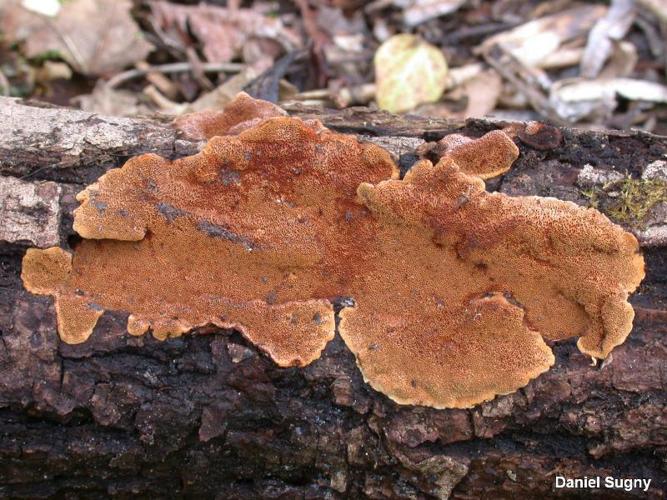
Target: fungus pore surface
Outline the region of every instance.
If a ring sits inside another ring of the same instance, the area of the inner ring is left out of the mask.
[[[356,304],[341,311],[340,335],[354,354],[366,381],[399,403],[446,407],[467,407],[520,388],[555,363],[546,341],[577,337],[579,349],[602,359],[631,331],[633,312],[626,299],[643,278],[643,262],[636,239],[595,210],[550,198],[508,196],[485,191],[480,175],[508,168],[518,152],[511,140],[494,132],[478,140],[454,140],[437,166],[422,160],[401,180],[389,154],[380,147],[329,131],[318,122],[251,114],[236,123],[253,122],[239,134],[213,137],[199,154],[171,162],[154,155],[142,155],[109,172],[79,194],[74,227],[83,238],[72,254],[59,248],[26,252],[22,278],[28,291],[55,296],[59,335],[67,343],[85,342],[104,310],[129,311],[128,333],[139,336],[150,330],[160,340],[208,324],[237,329],[281,366],[304,365],[318,358],[335,331],[333,300],[351,296]],[[244,105],[254,104],[244,95]]]

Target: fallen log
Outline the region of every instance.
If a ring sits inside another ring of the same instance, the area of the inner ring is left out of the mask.
[[[603,478],[599,494],[606,498],[663,497],[667,448],[665,387],[667,356],[663,335],[667,330],[667,263],[662,220],[625,221],[640,239],[647,265],[647,277],[631,299],[636,315],[631,337],[595,367],[570,340],[555,344],[556,365],[520,391],[462,411],[398,405],[365,384],[352,355],[337,335],[318,360],[304,368],[280,368],[236,331],[207,328],[166,342],[126,334],[127,312],[105,312],[90,339],[81,345],[69,345],[58,341],[52,299],[27,293],[20,278],[22,256],[28,246],[66,246],[77,238],[71,226],[76,193],[107,170],[138,154],[150,151],[172,159],[195,153],[202,144],[184,139],[166,121],[107,117],[0,97],[0,487],[0,495],[13,498],[117,496],[255,498],[514,498],[593,493],[557,487],[562,478]],[[553,196],[579,203],[611,208],[618,195],[603,186],[616,173],[637,181],[651,164],[656,171],[667,154],[667,139],[640,132],[596,132],[548,127],[544,133],[529,134],[523,125],[515,125],[521,156],[507,174],[487,182],[487,188],[515,195]],[[404,172],[428,149],[423,146],[453,132],[474,136],[509,124],[481,119],[457,123],[413,117],[399,117],[358,107],[333,113],[295,107],[290,114],[321,120],[326,126],[387,147]],[[639,484],[618,483],[619,488],[605,488],[604,478],[652,480],[646,492]]]

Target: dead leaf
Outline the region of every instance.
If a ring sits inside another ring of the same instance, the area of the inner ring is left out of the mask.
[[[499,45],[526,66],[533,67],[539,66],[542,61],[558,50],[563,43],[585,35],[599,18],[605,15],[607,8],[601,5],[582,5],[559,13],[534,20],[524,24],[512,30],[500,33],[487,39],[479,46],[478,51],[483,53],[489,50],[495,45]]]
[[[288,52],[300,46],[299,36],[285,27],[279,19],[269,17],[254,9],[244,8],[232,9],[204,4],[192,6],[174,4],[166,2],[152,1],[150,4],[153,15],[160,26],[182,40],[185,45],[191,45],[191,40],[187,34],[191,32],[202,45],[202,51],[208,62],[228,62],[240,55],[245,44],[251,39],[263,39],[265,43],[274,45],[277,49]],[[273,48],[267,52],[278,52]]]
[[[393,4],[397,7],[403,9],[403,18],[404,22],[409,28],[420,24],[430,19],[432,19],[452,13],[458,10],[462,5],[466,3],[466,0],[394,0]]]
[[[503,88],[502,80],[498,73],[492,69],[488,69],[463,84],[463,90],[467,96],[468,102],[464,115],[465,118],[472,117],[480,118],[489,114],[496,106]]]
[[[318,26],[326,35],[330,43],[324,44],[323,51],[328,65],[343,65],[344,71],[345,61],[364,52],[364,40],[368,35],[365,20],[360,10],[350,15],[345,15],[341,10],[323,5],[317,9],[316,17]]]
[[[60,0],[22,0],[21,5],[26,9],[43,15],[52,17],[57,15],[60,10],[62,6]]]
[[[455,88],[476,77],[484,71],[484,66],[480,63],[471,63],[466,65],[454,68],[450,68],[448,72],[447,83],[447,89]]]
[[[92,94],[80,95],[73,99],[73,102],[79,105],[82,110],[109,116],[126,116],[130,117],[150,113],[150,109],[146,106],[140,103],[141,94],[123,90],[114,90],[101,81],[94,87]]]
[[[411,110],[421,103],[435,102],[440,98],[447,84],[447,62],[441,50],[418,37],[410,34],[400,34],[392,37],[380,46],[375,55],[374,62],[377,88],[376,95],[377,104],[382,109],[392,112],[402,112]]]
[[[631,101],[641,101],[659,103],[667,103],[667,86],[655,82],[626,78],[592,80],[574,79],[561,80],[552,86],[550,94],[550,101],[557,113],[563,118],[570,121],[575,121],[588,117],[598,117],[609,118],[612,112],[617,106],[617,94]]]
[[[578,47],[568,48],[562,47],[557,51],[552,53],[547,56],[538,63],[537,67],[541,69],[553,69],[574,66],[579,64],[584,51],[584,47]]]
[[[72,77],[72,70],[68,65],[62,62],[49,61],[45,61],[43,65],[35,71],[35,81],[41,83],[49,82],[57,79],[70,80]]]
[[[614,44],[612,52],[606,65],[599,74],[599,78],[606,79],[612,79],[621,77],[629,77],[634,70],[639,58],[635,45],[630,42],[622,41]]]
[[[613,0],[607,14],[596,22],[595,26],[591,29],[581,63],[581,76],[585,78],[594,78],[598,76],[613,49],[613,42],[621,40],[626,34],[633,22],[636,15],[635,0]]]
[[[145,58],[152,49],[152,45],[145,41],[140,30],[130,15],[131,2],[126,0],[113,1],[99,0],[73,0],[64,3],[56,16],[52,18],[27,9],[15,1],[10,2],[3,8],[0,17],[0,28],[9,42],[24,42],[24,52],[27,57],[35,57],[46,53],[55,51],[77,71],[87,75],[103,75],[116,72]]]
[[[418,115],[452,119],[479,118],[486,116],[495,109],[503,89],[502,79],[494,69],[487,69],[468,79],[451,92],[446,94],[443,100],[458,99],[465,105],[462,110],[452,110],[450,106],[442,102],[420,106],[417,110]]]
[[[253,80],[258,77],[261,73],[269,68],[271,64],[265,60],[261,60],[253,65],[248,65],[237,74],[229,78],[223,83],[213,90],[203,94],[194,102],[182,110],[182,112],[191,112],[200,111],[208,109],[222,109],[229,102]]]
[[[667,23],[667,1],[663,0],[638,0],[638,3],[655,15],[664,23]]]

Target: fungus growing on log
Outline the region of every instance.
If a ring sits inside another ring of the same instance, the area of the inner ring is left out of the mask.
[[[305,365],[318,358],[335,331],[333,300],[351,296],[356,304],[341,311],[340,334],[353,353],[367,382],[399,403],[444,407],[467,407],[520,388],[555,363],[547,342],[578,336],[581,351],[604,358],[631,330],[633,312],[626,299],[643,277],[643,263],[635,238],[594,210],[550,198],[515,197],[486,192],[481,178],[460,171],[481,163],[471,151],[481,151],[489,161],[506,162],[509,148],[503,138],[484,138],[456,146],[435,165],[422,160],[401,180],[389,154],[378,146],[327,130],[318,122],[286,117],[262,117],[256,125],[236,135],[214,137],[199,154],[171,162],[154,155],[142,155],[109,172],[78,195],[82,205],[75,211],[74,229],[84,238],[70,254],[60,249],[30,250],[24,259],[23,280],[28,291],[55,296],[59,335],[66,342],[85,342],[103,309],[129,312],[128,331],[135,336],[151,331],[160,340],[208,324],[237,329],[281,366]]]
[[[437,143],[436,150],[439,156],[448,156],[454,160],[464,173],[486,179],[498,176],[508,171],[519,155],[519,149],[507,134],[500,130],[494,130],[477,139],[473,139],[459,134],[451,134],[446,136]]]
[[[256,125],[263,120],[268,118],[287,115],[284,110],[271,102],[254,99],[244,92],[240,92],[236,97],[225,106],[223,110],[205,110],[183,115],[175,119],[173,123],[174,127],[182,133],[184,137],[193,140],[206,140],[215,136],[228,135],[235,135]]]

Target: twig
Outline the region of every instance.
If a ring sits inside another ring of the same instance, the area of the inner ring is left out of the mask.
[[[176,99],[179,94],[179,90],[172,80],[162,73],[154,71],[152,71],[150,65],[144,61],[141,61],[135,64],[135,68],[149,71],[146,76],[146,80],[152,84],[166,96],[172,100]]]
[[[170,100],[162,94],[160,92],[152,83],[142,90],[145,95],[150,98],[152,102],[158,106],[163,111],[169,114],[179,115],[186,109],[186,104],[180,104]]]
[[[117,74],[106,82],[106,86],[113,89],[132,79],[144,76],[151,72],[168,73],[176,73],[190,71],[194,68],[190,62],[179,62],[153,66],[143,69],[133,69]],[[201,66],[203,71],[211,73],[219,72],[234,73],[240,72],[246,65],[238,63],[203,63]]]
[[[560,125],[565,125],[566,121],[555,111],[543,89],[547,86],[547,82],[541,81],[540,74],[533,69],[525,66],[517,59],[499,45],[495,44],[485,50],[483,55],[488,64],[492,66],[498,73],[516,87],[526,98],[534,109],[549,119],[554,123]]]
[[[374,83],[369,83],[361,85],[348,87],[343,87],[339,89],[317,89],[298,93],[286,101],[290,104],[298,102],[306,106],[314,105],[317,106],[323,106],[333,104],[339,108],[343,108],[353,105],[365,105],[375,97],[376,87]]]
[[[202,67],[202,62],[193,47],[188,47],[186,50],[186,54],[188,61],[191,65],[192,69],[192,73],[195,79],[199,84],[201,88],[207,91],[213,90],[214,86],[210,80],[206,76],[204,71]]]
[[[308,0],[293,0],[301,14],[304,29],[306,33],[310,38],[312,42],[312,52],[318,72],[317,78],[320,85],[324,85],[328,77],[328,73],[326,61],[324,53],[324,49],[330,42],[330,37],[320,29],[315,10],[311,8]]]
[[[179,59],[185,55],[185,48],[182,43],[172,37],[161,29],[158,22],[151,16],[146,16],[142,18],[152,29],[154,33],[147,32],[147,36],[149,35],[153,38],[152,42],[157,46],[161,46],[173,56]]]

